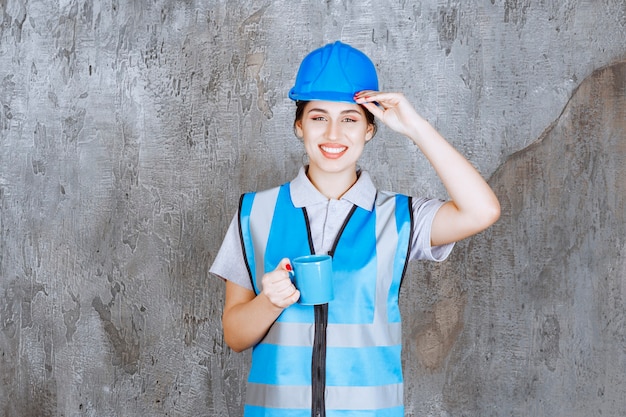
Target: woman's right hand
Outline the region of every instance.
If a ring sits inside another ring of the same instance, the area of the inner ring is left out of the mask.
[[[291,268],[290,260],[284,257],[274,271],[266,273],[262,278],[262,293],[272,304],[278,308],[283,309],[297,302],[300,297],[300,293],[291,281],[289,271]]]
[[[300,294],[291,281],[289,275],[290,264],[289,259],[285,258],[279,264],[275,270],[264,274],[261,281],[262,291],[257,295],[254,291],[240,286],[230,281],[226,281],[226,295],[222,320],[225,342],[235,351],[240,352],[257,344],[267,334],[268,330],[285,308],[295,303],[300,298]]]

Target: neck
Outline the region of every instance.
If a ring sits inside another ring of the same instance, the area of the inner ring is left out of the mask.
[[[307,172],[307,176],[314,186],[325,196],[330,199],[340,199],[354,184],[358,180],[356,169],[337,173],[330,173],[317,170],[313,167],[309,166]]]

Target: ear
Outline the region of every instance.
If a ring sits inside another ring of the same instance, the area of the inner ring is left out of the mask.
[[[367,142],[371,140],[374,136],[376,132],[376,126],[373,124],[368,124],[365,137],[365,141]]]
[[[294,132],[297,138],[301,139],[303,138],[302,121],[300,120],[298,120],[294,122]]]

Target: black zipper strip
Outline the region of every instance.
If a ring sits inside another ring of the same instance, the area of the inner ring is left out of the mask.
[[[325,397],[326,375],[326,336],[328,317],[328,304],[314,305],[315,326],[314,341],[312,359],[312,417],[326,417]]]
[[[325,397],[326,377],[326,361],[327,339],[328,309],[328,304],[314,305],[314,316],[315,320],[314,335],[311,369],[312,391],[312,400],[311,417],[326,417]],[[340,238],[357,207],[358,206],[354,205],[344,221],[336,237],[331,250],[327,253],[333,257]],[[306,211],[303,207],[309,238],[309,242],[311,253],[315,253]]]

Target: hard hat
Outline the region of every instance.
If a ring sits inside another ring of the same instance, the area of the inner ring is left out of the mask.
[[[348,102],[355,103],[354,96],[357,92],[364,90],[378,90],[378,79],[375,67],[371,60],[362,52],[340,41],[337,41],[310,52],[301,63],[296,78],[295,85],[289,92],[289,97],[296,101],[309,101],[314,100]]]

